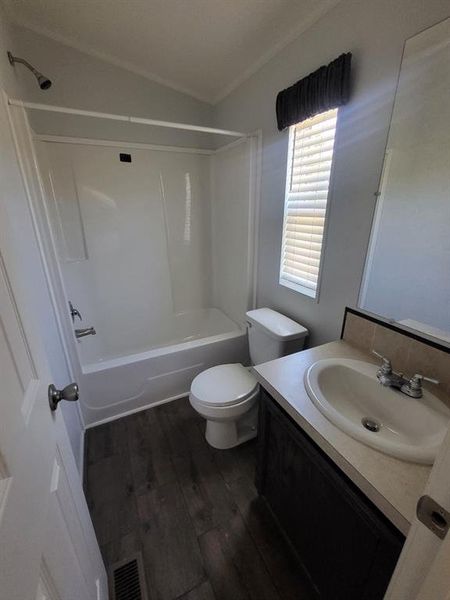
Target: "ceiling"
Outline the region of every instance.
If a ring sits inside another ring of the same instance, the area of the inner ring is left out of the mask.
[[[224,97],[339,1],[336,0],[76,0],[8,0],[9,13],[15,22],[83,51],[208,102],[215,103]]]

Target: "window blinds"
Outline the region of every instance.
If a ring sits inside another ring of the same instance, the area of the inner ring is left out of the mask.
[[[290,144],[288,161],[280,274],[280,283],[315,298],[317,295],[329,186],[338,109],[331,109],[291,127],[290,132]]]

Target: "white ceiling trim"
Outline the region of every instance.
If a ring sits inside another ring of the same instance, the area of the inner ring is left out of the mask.
[[[190,96],[205,103],[212,104],[211,98],[207,98],[199,94],[193,90],[177,84],[170,80],[168,80],[144,69],[135,66],[131,63],[117,58],[74,40],[70,38],[53,32],[35,24],[27,21],[15,18],[11,13],[13,11],[8,11],[10,20],[15,24],[43,36],[93,57],[123,69],[154,82],[172,89],[176,91]]]
[[[252,76],[258,71],[274,57],[286,47],[298,38],[303,33],[311,27],[326,13],[342,0],[329,0],[323,6],[312,13],[309,18],[303,20],[301,24],[297,26],[281,41],[275,44],[265,53],[250,67],[230,84],[223,89],[211,102],[214,106],[219,103],[238,87]]]

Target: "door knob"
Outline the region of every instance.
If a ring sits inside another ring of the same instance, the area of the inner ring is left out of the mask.
[[[65,387],[61,390],[56,389],[56,387],[52,384],[49,385],[48,390],[48,398],[51,411],[55,411],[59,402],[62,400],[71,401],[77,401],[79,398],[79,389],[77,383],[71,383]]]

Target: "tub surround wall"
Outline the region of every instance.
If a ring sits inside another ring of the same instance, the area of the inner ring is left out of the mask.
[[[209,283],[211,270],[209,257],[210,253],[209,217],[210,205],[209,156],[195,154],[130,149],[132,163],[119,162],[119,148],[55,143],[37,142],[52,224],[58,243],[58,254],[69,298],[83,315],[83,322],[76,321],[75,327],[94,326],[98,335],[80,342],[81,362],[86,365],[85,351],[100,360],[137,352],[172,343],[193,333],[184,329],[180,314],[206,308],[211,305]],[[175,320],[179,325],[179,331],[175,330]]]
[[[384,325],[381,321],[377,322],[362,313],[347,310],[341,338],[353,346],[365,352],[370,353],[374,350],[392,360],[393,370],[405,373],[405,376],[411,376],[417,373],[439,380],[440,384],[436,385],[423,381],[424,387],[443,401],[450,408],[450,349],[442,348],[432,345],[425,340],[421,341],[395,328]]]
[[[217,152],[211,159],[212,196],[211,209],[212,261],[212,299],[213,305],[221,308],[228,316],[241,325],[245,325],[245,313],[252,304],[252,296],[249,283],[252,282],[252,263],[251,258],[253,239],[251,207],[250,203],[251,185],[251,170],[252,150],[251,145],[255,143],[250,139],[245,139]]]

